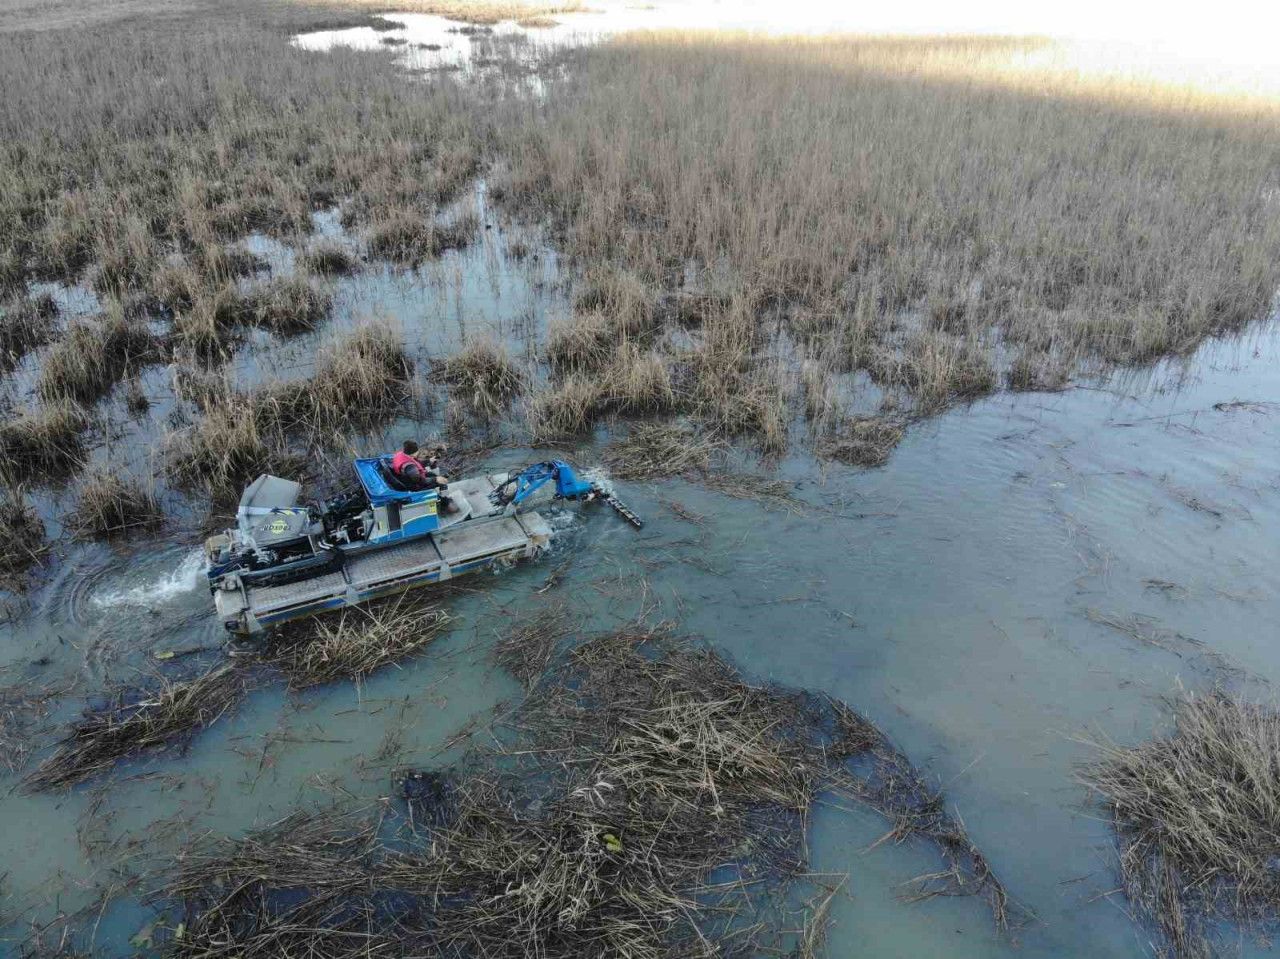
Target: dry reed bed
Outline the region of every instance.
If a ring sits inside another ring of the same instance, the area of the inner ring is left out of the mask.
[[[1202,695],[1180,695],[1167,701],[1175,723],[1169,735],[1130,747],[1098,743],[1101,756],[1083,770],[1083,779],[1110,814],[1120,842],[1120,870],[1125,893],[1136,910],[1159,930],[1161,952],[1175,959],[1196,959],[1214,954],[1208,937],[1215,924],[1224,919],[1262,934],[1280,918],[1280,883],[1275,866],[1280,855],[1280,715],[1272,708],[1250,704],[1219,690]]]
[[[173,956],[230,956],[414,954],[503,957],[653,957],[755,952],[779,944],[786,891],[805,874],[805,814],[819,793],[840,788],[885,814],[893,824],[891,838],[931,838],[947,862],[945,892],[986,895],[1000,924],[1006,920],[1005,892],[934,792],[871,724],[841,704],[776,688],[749,686],[718,656],[662,634],[632,631],[600,637],[581,645],[496,731],[498,744],[448,774],[417,774],[406,781],[412,827],[391,837],[378,821],[355,814],[299,814],[241,840],[208,840],[185,851],[163,884],[162,897],[182,906],[183,935],[167,945]]]
[[[663,303],[672,277],[699,291],[686,316],[680,295],[661,313],[666,324],[692,327],[695,355],[693,400],[701,415],[727,432],[756,432],[767,450],[785,445],[789,374],[768,361],[782,330],[807,360],[832,373],[859,369],[925,414],[993,390],[1003,376],[1013,388],[1053,388],[1099,363],[1139,363],[1192,349],[1207,335],[1237,331],[1268,314],[1280,276],[1280,224],[1273,205],[1280,178],[1280,108],[1273,102],[1234,103],[1179,88],[1136,85],[1009,66],[1043,41],[830,39],[784,40],[663,33],[626,39],[569,54],[572,66],[534,110],[502,115],[496,134],[513,173],[498,193],[518,210],[548,215],[564,247],[586,264],[610,263],[648,288],[648,303]],[[551,329],[548,348],[552,364],[574,374],[604,366],[614,337],[601,317],[589,314]],[[585,385],[566,379],[560,407],[588,407]]]
[[[685,474],[701,474],[710,469],[714,457],[723,452],[727,445],[713,437],[702,434],[690,426],[676,423],[645,423],[634,425],[623,438],[614,441],[605,449],[604,460],[615,478],[631,480],[646,480]]]
[[[429,605],[403,595],[380,603],[347,609],[330,616],[314,617],[301,623],[287,624],[272,637],[261,660],[286,674],[291,689],[301,689],[342,679],[352,679],[359,682],[376,670],[420,651],[433,642],[452,623],[452,617],[438,605]]]
[[[238,15],[216,16],[210,9],[195,28],[158,36],[119,25],[71,34],[0,35],[0,83],[8,93],[0,113],[0,291],[35,278],[86,279],[111,298],[157,302],[179,313],[194,311],[180,327],[207,348],[219,309],[199,302],[218,299],[228,280],[256,269],[245,255],[223,252],[226,242],[256,231],[295,240],[311,232],[311,212],[346,200],[350,221],[361,227],[409,206],[428,213],[454,196],[476,171],[480,140],[457,91],[448,77],[426,85],[407,85],[393,64],[379,54],[341,50],[323,56],[302,51]],[[440,229],[434,241],[445,247],[466,241],[465,229]],[[317,312],[315,300],[284,318],[305,321]],[[273,13],[253,8],[255,19]]]
[[[338,0],[290,0],[292,2],[311,7],[329,5],[342,9],[367,9],[379,12],[407,12],[433,14],[455,20],[475,24],[494,24],[507,20],[525,21],[542,20],[558,13],[580,12],[589,9],[585,4],[576,1],[547,3],[539,2],[510,2],[506,0],[415,0]]]
[[[25,787],[32,790],[64,789],[108,770],[124,758],[163,747],[217,721],[245,693],[246,677],[233,666],[223,666],[190,680],[175,682],[162,679],[158,688],[151,691],[121,688],[109,693],[105,705],[88,708],[51,755],[23,780]]]

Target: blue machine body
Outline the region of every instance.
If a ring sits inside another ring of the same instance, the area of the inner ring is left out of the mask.
[[[529,466],[507,482],[501,489],[505,490],[508,486],[515,485],[515,491],[502,501],[520,505],[553,478],[556,483],[556,497],[567,499],[577,499],[592,493],[594,488],[591,483],[580,478],[569,464],[562,461],[548,461]]]
[[[440,529],[438,490],[401,490],[393,488],[386,478],[390,470],[390,457],[356,458],[354,468],[374,513],[374,524],[365,543],[360,547],[367,548],[423,536]]]

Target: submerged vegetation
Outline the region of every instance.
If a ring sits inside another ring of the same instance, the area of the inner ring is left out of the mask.
[[[1102,744],[1100,758],[1084,769],[1084,779],[1110,813],[1120,841],[1120,868],[1126,895],[1135,908],[1160,930],[1163,952],[1174,959],[1199,959],[1213,954],[1207,938],[1214,923],[1224,918],[1247,928],[1265,929],[1280,918],[1280,882],[1275,871],[1280,851],[1280,714],[1273,708],[1250,704],[1218,690],[1201,696],[1184,695],[1169,701],[1175,726],[1169,735],[1132,747]]]
[[[38,387],[41,397],[50,402],[69,400],[80,403],[92,403],[106,393],[119,381],[161,358],[161,346],[155,335],[142,323],[129,317],[121,310],[114,310],[100,319],[73,323],[43,361]]]
[[[168,944],[176,956],[205,956],[215,949],[249,957],[296,953],[355,957],[386,950],[453,955],[655,957],[775,948],[784,940],[785,890],[804,875],[806,812],[821,793],[834,790],[867,804],[892,820],[894,841],[915,837],[932,841],[947,863],[926,893],[984,895],[1000,925],[1007,921],[1007,895],[960,827],[910,764],[868,721],[843,705],[778,688],[749,686],[717,655],[658,632],[624,631],[585,642],[495,730],[496,746],[476,753],[458,769],[412,775],[405,780],[409,824],[393,842],[372,821],[355,814],[300,814],[241,840],[207,840],[181,855],[162,893],[181,908],[182,935]]]
[[[223,666],[190,680],[173,682],[162,680],[155,690],[120,689],[110,694],[106,704],[89,707],[58,746],[54,754],[41,763],[24,781],[28,789],[39,790],[65,788],[104,772],[126,757],[161,747],[217,721],[245,690],[245,677],[233,666]]]

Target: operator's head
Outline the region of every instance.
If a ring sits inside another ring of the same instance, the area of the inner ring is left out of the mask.
[[[417,443],[414,440],[410,439],[405,441],[404,441],[402,449],[405,454],[412,455],[416,453],[419,448]]]

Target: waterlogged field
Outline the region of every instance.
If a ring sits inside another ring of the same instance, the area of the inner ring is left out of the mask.
[[[1279,675],[1276,544],[1280,528],[1280,336],[1274,326],[1280,148],[1273,103],[1046,72],[1038,41],[895,42],[654,35],[581,45],[644,22],[645,10],[613,10],[574,38],[587,13],[503,12],[492,32],[425,14],[243,5],[218,16],[196,5],[130,32],[5,34],[0,199],[6,541],[5,621],[0,626],[0,952],[23,955],[525,954],[713,954],[700,936],[798,955],[1137,956],[1166,947],[1195,956],[1201,927],[1177,928],[1122,880],[1111,816],[1082,782],[1082,764],[1169,732],[1164,696],[1222,688],[1265,704]],[[407,436],[446,435],[464,473],[564,456],[608,482],[647,520],[639,534],[606,510],[555,508],[550,554],[389,610],[353,657],[342,622],[282,636],[258,658],[228,658],[202,580],[202,536],[227,522],[242,482],[271,467],[328,492],[345,485],[350,454],[386,450]],[[55,747],[77,720],[124,695],[125,746]],[[213,841],[275,826],[236,859]],[[1216,942],[1249,955],[1268,950],[1233,925]]]

